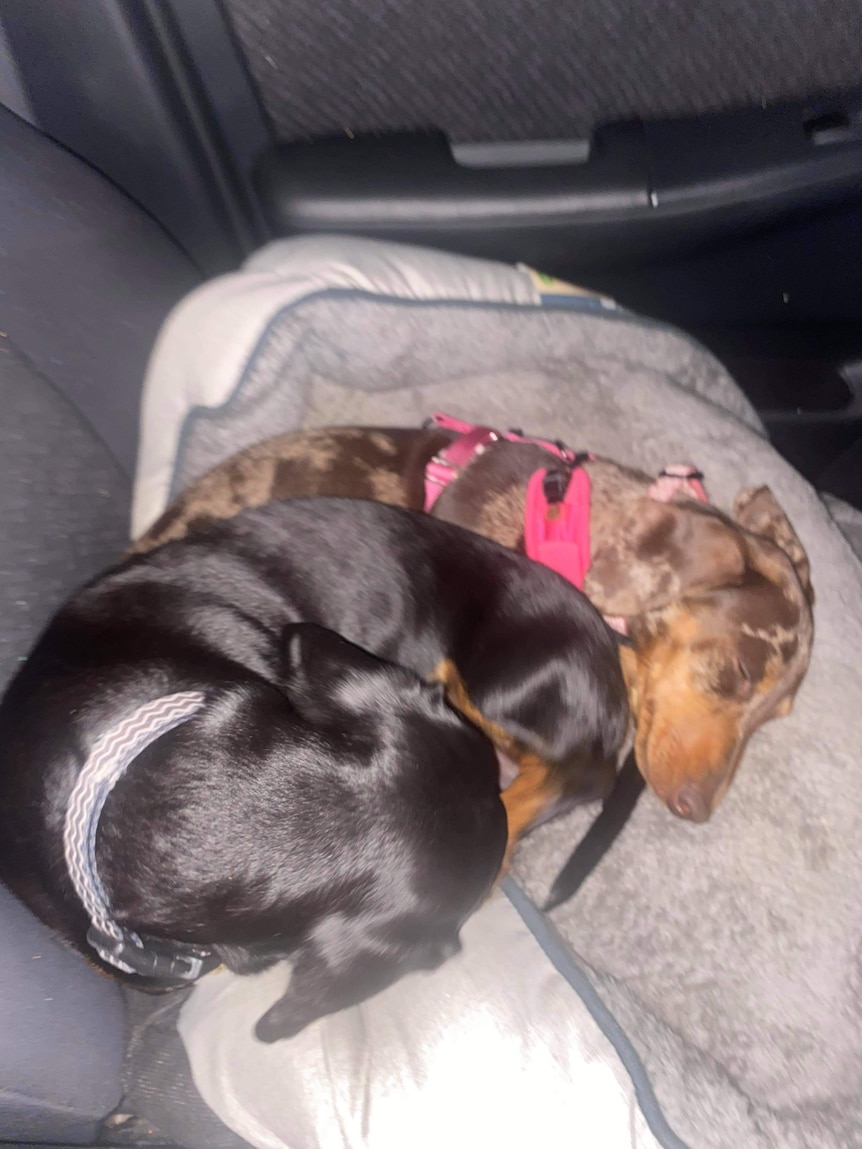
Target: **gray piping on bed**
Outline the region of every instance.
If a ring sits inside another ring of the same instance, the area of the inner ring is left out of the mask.
[[[520,303],[462,299],[418,299],[375,293],[355,288],[326,288],[311,292],[293,301],[273,314],[251,351],[236,385],[226,401],[215,408],[200,403],[189,410],[181,426],[169,491],[169,502],[177,498],[183,486],[180,463],[184,455],[188,439],[194,430],[197,421],[220,416],[230,411],[237,398],[242,395],[251,367],[277,327],[286,315],[311,302],[322,298],[363,299],[376,303],[416,308],[432,308],[527,312],[553,311],[582,313],[641,328],[670,332],[703,354],[711,354],[700,342],[688,334],[665,323],[642,316],[594,296],[543,295],[541,304],[533,308]]]
[[[691,1149],[671,1128],[659,1104],[645,1066],[619,1023],[598,994],[585,972],[573,958],[571,949],[559,936],[548,919],[511,878],[507,877],[501,883],[502,890],[549,960],[581,1000],[618,1055],[633,1085],[640,1108],[651,1131],[664,1149]]]

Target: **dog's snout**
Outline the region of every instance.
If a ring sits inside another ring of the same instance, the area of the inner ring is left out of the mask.
[[[697,787],[689,783],[682,786],[668,801],[669,808],[678,816],[692,822],[699,823],[705,822],[709,817],[710,812],[708,803]]]
[[[440,946],[441,961],[446,961],[460,953],[462,947],[460,941],[457,937],[443,942]]]
[[[462,947],[458,938],[444,940],[428,947],[422,953],[418,960],[418,967],[425,970],[432,971],[438,968],[460,952]]]

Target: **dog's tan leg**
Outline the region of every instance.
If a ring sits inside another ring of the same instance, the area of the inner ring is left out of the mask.
[[[538,756],[525,750],[509,735],[496,724],[485,718],[470,699],[458,669],[451,660],[443,660],[430,677],[432,681],[440,682],[445,686],[448,702],[488,736],[498,750],[517,765],[517,777],[501,794],[501,799],[506,810],[508,826],[508,840],[500,877],[507,871],[511,856],[518,841],[539,815],[560,797],[559,786],[553,781],[550,767]]]
[[[541,813],[560,797],[559,788],[554,782],[548,765],[535,755],[527,753],[520,756],[518,777],[500,796],[506,810],[508,823],[508,841],[506,859],[504,866],[508,864],[509,857],[518,841]]]

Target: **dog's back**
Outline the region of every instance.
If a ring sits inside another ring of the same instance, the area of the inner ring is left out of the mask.
[[[454,436],[438,428],[418,429],[338,427],[283,434],[250,446],[215,467],[184,489],[151,527],[129,548],[129,554],[141,554],[220,520],[233,518],[240,511],[287,499],[322,496],[367,499],[418,510],[424,507],[424,469],[429,459]]]
[[[293,1031],[332,1008],[340,1008],[417,964],[432,964],[452,947],[460,923],[487,891],[499,868],[507,832],[493,748],[480,732],[448,705],[433,678],[441,664],[455,659],[467,691],[496,726],[518,730],[519,745],[538,756],[556,754],[537,787],[546,802],[564,797],[568,770],[612,767],[627,721],[625,694],[612,637],[587,601],[555,574],[459,528],[374,503],[346,500],[298,500],[252,511],[118,567],[80,592],[54,619],[0,707],[6,767],[0,780],[0,871],[40,915],[84,948],[87,922],[63,867],[62,826],[70,791],[96,740],[117,719],[153,697],[195,689],[207,698],[202,713],[142,752],[109,798],[99,834],[99,863],[118,916],[130,929],[215,947],[231,966],[244,973],[297,950],[293,995],[262,1030],[271,1038]],[[316,932],[323,922],[338,920],[350,934],[331,941],[337,952],[360,955],[332,978],[333,950]],[[372,952],[382,936],[389,939],[383,972]]]

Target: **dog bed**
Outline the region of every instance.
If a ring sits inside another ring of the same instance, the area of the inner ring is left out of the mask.
[[[705,473],[710,497],[722,508],[740,487],[767,482],[788,514],[810,556],[817,600],[814,656],[792,715],[755,734],[736,781],[712,821],[703,827],[681,822],[646,794],[617,842],[576,897],[553,914],[553,925],[568,945],[570,968],[583,968],[603,1009],[585,1018],[574,1008],[556,1019],[587,1048],[586,1025],[602,1025],[625,1040],[603,1052],[619,1103],[630,1107],[632,1144],[842,1149],[862,1142],[862,566],[847,540],[862,538],[859,515],[834,501],[827,505],[769,446],[754,410],[713,357],[676,331],[629,315],[610,302],[516,269],[414,249],[335,238],[277,242],[257,253],[244,269],[199,289],[173,313],[161,335],[147,379],[132,532],[141,532],[164,508],[171,495],[232,452],[272,434],[313,425],[364,423],[415,426],[436,408],[492,425],[512,425],[657,472],[670,459],[693,459]],[[193,1074],[203,1094],[230,1128],[259,1145],[289,1145],[290,1114],[305,1114],[302,1138],[295,1145],[376,1145],[370,1131],[380,1126],[333,1124],[331,1111],[316,1133],[308,1097],[323,1085],[306,1071],[304,1038],[269,1047],[237,1038],[243,1056],[227,1056],[238,1028],[250,1032],[268,988],[260,978],[205,982],[193,992],[180,1022]],[[344,1034],[353,1054],[341,1063],[368,1067],[374,1037],[374,1072],[365,1076],[366,1096],[353,1096],[354,1114],[397,1103],[407,1066],[421,1067],[426,1030],[406,1024],[396,1041],[386,1024],[389,994],[321,1024]],[[510,894],[539,901],[596,811],[581,809],[538,830],[521,846]],[[438,1041],[457,1014],[458,993],[476,996],[484,936],[481,913],[469,928],[470,982],[446,966],[429,977],[456,1011],[441,1014]],[[548,973],[548,951],[538,945],[529,958],[538,985]],[[601,1136],[542,1138],[536,1143],[606,1145]],[[412,978],[389,991],[409,1018]],[[500,970],[487,961],[488,1008],[492,1009]],[[590,1056],[568,1059],[572,1074],[589,1066]],[[453,1111],[449,1135],[456,1146],[459,1115]],[[519,929],[543,920],[531,910]],[[389,1063],[376,1042],[392,1043]],[[521,1101],[531,1105],[529,1078]]]

